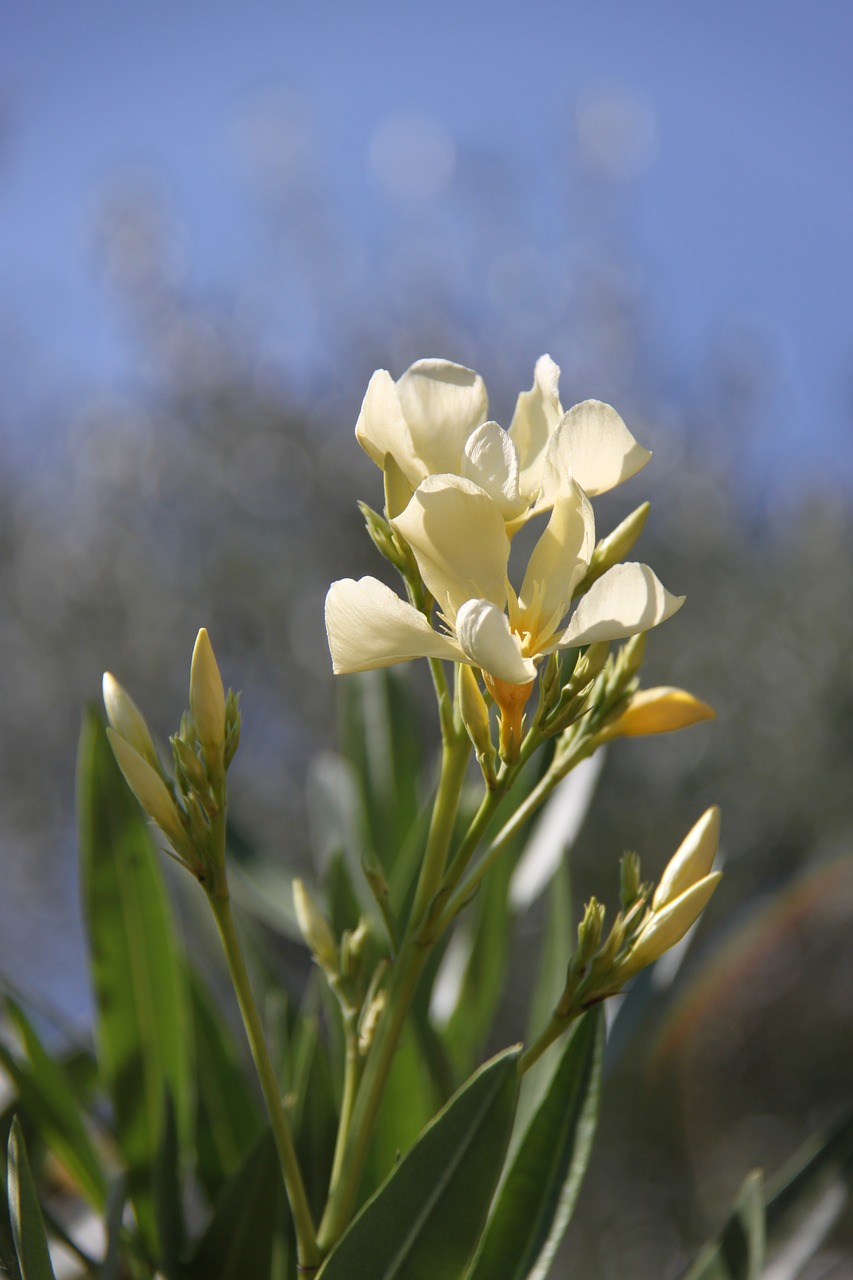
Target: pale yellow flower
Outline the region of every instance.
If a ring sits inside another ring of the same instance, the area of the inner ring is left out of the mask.
[[[325,600],[327,632],[335,673],[362,671],[420,657],[446,658],[480,667],[486,676],[513,686],[527,685],[535,679],[537,663],[551,651],[624,638],[655,626],[673,614],[684,600],[669,594],[646,564],[618,564],[602,575],[582,598],[566,624],[574,590],[586,572],[595,546],[594,519],[588,497],[573,479],[555,501],[547,524],[532,552],[519,592],[515,592],[507,577],[510,541],[502,510],[491,494],[467,478],[446,474],[429,477],[419,486],[405,510],[392,524],[410,545],[425,585],[437,603],[442,630],[435,630],[422,614],[373,577],[334,582]]]
[[[530,515],[549,510],[574,479],[590,497],[607,491],[636,473],[650,459],[650,452],[638,444],[614,408],[591,399],[564,411],[558,397],[559,368],[546,354],[537,361],[532,389],[520,394],[509,431],[487,419],[488,401],[484,380],[470,369],[437,358],[418,361],[395,383],[388,372],[380,369],[371,378],[356,427],[356,438],[375,463],[383,469],[389,454],[412,490],[432,475],[451,474],[470,480],[491,496],[512,531]]]

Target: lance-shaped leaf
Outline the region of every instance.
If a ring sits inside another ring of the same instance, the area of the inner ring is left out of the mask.
[[[321,1280],[456,1280],[463,1276],[480,1234],[506,1152],[516,1104],[518,1049],[513,1047],[483,1066],[448,1103],[352,1224],[321,1270]]]
[[[277,1239],[284,1233],[289,1234],[289,1221],[284,1208],[284,1196],[279,1164],[271,1131],[267,1129],[256,1142],[240,1167],[227,1184],[204,1233],[186,1268],[186,1280],[256,1280],[269,1280]]]
[[[0,1045],[0,1063],[15,1085],[22,1105],[30,1121],[37,1129],[42,1139],[65,1168],[93,1207],[102,1212],[106,1202],[106,1178],[99,1159],[94,1149],[79,1106],[62,1066],[50,1055],[23,1011],[10,997],[6,999],[6,1012],[21,1041],[28,1060],[19,1062],[5,1046]]]
[[[191,1128],[190,1033],[183,967],[176,942],[164,882],[144,819],[122,778],[96,713],[90,710],[83,724],[78,759],[78,793],[82,890],[96,1004],[98,1058],[112,1100],[117,1141],[128,1169],[128,1190],[149,1248],[155,1248],[157,1236],[152,1191],[152,1175],[163,1125],[165,1089],[171,1091],[181,1149],[185,1149]]]
[[[504,1182],[467,1280],[538,1280],[546,1275],[571,1217],[591,1152],[598,1114],[604,1035],[603,1013],[597,1009],[583,1018],[568,1040],[547,1093],[531,1121]]]
[[[220,1016],[213,999],[202,979],[190,970],[190,988],[197,1062],[197,1134],[196,1167],[199,1179],[210,1201],[215,1200],[228,1178],[238,1167],[261,1127],[259,1112],[245,1073],[241,1068],[230,1030]]]
[[[44,1224],[20,1126],[17,1119],[12,1124],[7,1153],[7,1190],[9,1213],[17,1261],[22,1280],[56,1280],[51,1262]]]
[[[733,1210],[718,1239],[707,1245],[684,1280],[760,1280],[766,1256],[766,1232],[764,1182],[762,1170],[753,1170],[744,1181],[737,1196]]]

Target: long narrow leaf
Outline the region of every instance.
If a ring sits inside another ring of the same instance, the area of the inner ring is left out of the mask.
[[[236,1170],[261,1129],[259,1110],[245,1073],[241,1068],[231,1035],[202,979],[190,971],[190,988],[197,1067],[197,1139],[196,1166],[199,1179],[211,1203],[215,1201],[229,1177]]]
[[[599,1008],[584,1017],[568,1039],[548,1091],[530,1123],[502,1187],[468,1280],[538,1280],[546,1274],[571,1217],[591,1152],[598,1114],[604,1035],[603,1013]]]
[[[15,1249],[22,1280],[56,1280],[51,1262],[44,1224],[18,1119],[12,1123],[7,1153],[7,1192],[10,1218]]]
[[[113,1103],[116,1137],[129,1171],[128,1189],[149,1246],[157,1242],[152,1192],[152,1174],[163,1123],[164,1089],[172,1094],[181,1148],[186,1148],[191,1127],[190,1032],[183,967],[176,943],[164,882],[146,824],[119,771],[97,715],[91,710],[84,720],[78,759],[78,786],[81,875],[92,974],[97,1006],[98,1057]]]
[[[478,1240],[504,1159],[516,1103],[518,1048],[506,1051],[480,1069],[452,1099],[361,1212],[321,1269],[322,1280],[460,1280]]]
[[[277,1240],[283,1232],[289,1233],[289,1220],[284,1205],[284,1195],[279,1164],[271,1132],[268,1128],[256,1142],[236,1173],[228,1182],[208,1225],[186,1269],[187,1280],[255,1280],[269,1280]]]
[[[105,1173],[92,1143],[77,1101],[62,1067],[48,1052],[24,1012],[10,997],[6,999],[6,1011],[10,1023],[16,1030],[27,1056],[26,1063],[17,1061],[6,1048],[0,1044],[0,1062],[16,1085],[21,1101],[30,1121],[37,1129],[42,1139],[65,1168],[89,1202],[99,1212],[105,1208],[107,1190]]]
[[[766,1229],[764,1184],[762,1170],[753,1170],[745,1179],[737,1196],[733,1210],[718,1239],[706,1245],[684,1280],[760,1280],[766,1256]]]

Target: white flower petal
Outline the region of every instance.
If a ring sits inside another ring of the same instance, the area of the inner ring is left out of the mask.
[[[611,406],[595,400],[588,400],[571,408],[565,415],[556,429],[549,445],[543,477],[543,487],[552,500],[564,487],[567,475],[571,475],[591,497],[609,490],[634,475],[649,461],[652,453],[638,444],[618,413]]]
[[[567,629],[560,638],[559,648],[575,647],[601,641],[622,639],[654,627],[673,615],[682,605],[685,597],[677,597],[668,592],[646,564],[629,563],[615,565],[596,581],[580,601]]]
[[[475,598],[489,599],[502,609],[506,602],[506,574],[510,545],[501,511],[488,494],[473,482],[454,475],[431,476],[419,486],[404,512],[392,522],[412,548],[425,584],[452,623],[463,601]]]
[[[325,611],[328,641],[335,674],[364,671],[420,657],[432,657],[460,660],[463,654],[454,640],[435,631],[423,615],[375,578],[365,577],[359,580],[345,579],[334,582],[327,593]]]
[[[486,422],[475,429],[466,442],[463,454],[461,474],[475,483],[489,494],[497,504],[506,520],[512,520],[527,508],[528,502],[519,494],[519,467],[515,448],[507,433],[495,422]]]
[[[508,619],[501,609],[487,599],[472,599],[463,604],[457,615],[456,624],[457,637],[463,650],[472,663],[497,678],[511,684],[526,684],[535,678],[536,668],[533,660],[522,657],[520,640],[510,629]]]
[[[423,467],[423,475],[447,472],[459,473],[465,441],[475,427],[484,422],[487,416],[488,400],[485,384],[480,376],[465,367],[441,359],[423,359],[411,366],[396,384],[401,408],[410,432],[414,454]]]
[[[390,452],[414,489],[427,473],[414,456],[411,435],[402,410],[396,385],[387,371],[378,369],[371,377],[355,429],[356,438],[361,446],[376,465],[384,469],[385,454]]]
[[[559,399],[559,368],[549,355],[543,355],[536,362],[533,387],[519,395],[509,433],[518,454],[520,469],[520,486],[522,493],[532,497],[539,487],[548,443],[564,414]]]
[[[574,588],[586,572],[595,544],[594,518],[590,502],[579,486],[572,482],[567,491],[555,504],[547,525],[532,552],[519,595],[520,614],[516,624],[544,643],[548,639],[569,608]]]

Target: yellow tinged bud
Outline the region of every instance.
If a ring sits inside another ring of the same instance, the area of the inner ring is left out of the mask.
[[[660,910],[653,911],[651,917],[640,933],[619,974],[622,980],[651,963],[680,941],[705,908],[721,876],[721,872],[714,872],[704,877]]]
[[[181,851],[186,842],[186,834],[173,798],[159,775],[135,749],[128,741],[112,728],[108,728],[107,733],[113,752],[128,785],[145,812],[154,820],[171,842],[177,851]]]
[[[650,504],[645,502],[628,516],[605,538],[595,547],[589,568],[574,594],[575,598],[586,593],[592,584],[614,565],[624,560],[639,538],[645,526],[650,510]]]
[[[299,927],[308,947],[321,967],[329,974],[337,975],[339,971],[339,956],[338,949],[329,926],[301,879],[296,879],[293,883],[293,901]]]
[[[675,731],[716,717],[711,707],[684,690],[671,687],[657,687],[635,693],[621,713],[612,721],[602,728],[598,736],[603,741],[623,736],[641,736]]]
[[[460,664],[458,675],[460,710],[463,722],[479,757],[488,756],[493,750],[489,715],[489,711],[472,668],[466,664]]]
[[[143,716],[129,695],[113,676],[108,672],[103,675],[103,698],[109,723],[114,732],[127,743],[155,769],[159,767],[155,748],[149,731]]]
[[[222,681],[207,631],[203,627],[198,634],[193,653],[190,680],[190,708],[200,742],[206,753],[214,754],[223,746],[225,738],[225,695]]]
[[[720,829],[720,809],[714,805],[702,815],[682,842],[665,869],[654,895],[652,905],[653,911],[658,911],[673,902],[692,886],[710,874],[718,846]]]

